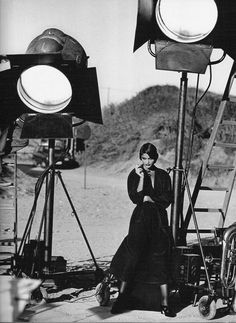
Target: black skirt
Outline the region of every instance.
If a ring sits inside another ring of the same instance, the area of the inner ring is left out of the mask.
[[[134,210],[131,217],[128,234],[124,239],[119,247],[112,260],[110,266],[110,271],[118,280],[125,281],[140,281],[148,283],[153,283],[164,284],[169,282],[170,278],[170,266],[171,244],[171,238],[168,232],[168,225],[167,214],[165,210],[161,209],[153,203],[149,202],[145,202],[140,205],[137,205]]]

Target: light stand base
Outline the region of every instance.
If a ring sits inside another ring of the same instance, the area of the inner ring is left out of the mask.
[[[62,185],[64,191],[69,202],[82,234],[90,253],[95,266],[95,270],[90,270],[66,271],[66,262],[62,256],[51,256],[51,250],[45,250],[52,247],[50,245],[46,246],[45,240],[40,240],[43,223],[46,217],[43,213],[37,240],[29,240],[30,231],[35,213],[35,204],[31,213],[17,254],[13,257],[12,262],[11,270],[18,278],[23,272],[27,277],[42,279],[43,281],[43,286],[68,285],[70,285],[69,278],[72,279],[75,284],[81,287],[96,285],[104,278],[104,272],[98,265],[95,258],[76,211],[61,175],[60,171],[53,171],[53,177],[57,176]],[[47,201],[51,194],[50,189],[50,180],[48,184],[45,202],[45,211],[47,208]],[[37,198],[39,195],[43,181],[41,181],[39,189],[37,192]],[[47,232],[48,237],[52,237],[52,232]],[[50,168],[44,173],[45,177]],[[28,238],[29,243],[25,243],[27,238]],[[53,189],[53,195],[54,193],[54,187]],[[46,255],[50,257],[45,257]]]

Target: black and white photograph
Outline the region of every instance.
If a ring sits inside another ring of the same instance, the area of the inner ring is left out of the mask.
[[[0,0],[0,322],[136,322],[236,322],[236,26],[236,0]]]

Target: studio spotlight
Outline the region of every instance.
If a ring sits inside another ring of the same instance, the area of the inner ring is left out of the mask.
[[[209,64],[212,51],[215,47],[221,49],[232,58],[236,59],[236,23],[235,19],[236,13],[236,2],[232,0],[139,0],[134,46],[134,52],[147,41],[149,46],[149,51],[156,59],[156,69],[191,72],[193,73],[204,74],[207,66]],[[151,45],[155,45],[155,51],[151,49]]]
[[[95,67],[87,67],[87,61],[88,57],[80,43],[73,38],[54,28],[47,29],[32,41],[26,50],[26,54],[22,54],[1,56],[1,59],[8,60],[10,68],[0,72],[0,119],[6,123],[14,121],[22,114],[36,113],[43,114],[65,113],[70,114],[83,120],[102,124],[102,118],[98,85],[97,75]]]
[[[236,57],[236,0],[138,0],[138,6],[137,19],[133,51],[138,49],[147,41],[149,53],[155,58],[155,66],[157,70],[177,71],[182,73],[180,84],[177,139],[176,144],[175,165],[173,175],[173,181],[174,199],[171,211],[171,223],[174,240],[177,241],[179,227],[183,204],[183,189],[182,172],[183,168],[182,164],[185,120],[187,89],[187,73],[205,74],[207,66],[211,64],[210,59],[213,49],[215,48],[223,50],[222,59],[228,54],[234,61]]]
[[[102,124],[102,118],[96,70],[94,67],[88,68],[87,63],[88,57],[80,43],[70,36],[55,28],[45,29],[42,34],[33,39],[26,50],[26,54],[0,56],[2,62],[8,61],[9,68],[0,73],[0,123],[3,119],[5,124],[14,122],[22,113],[26,115],[20,138],[27,138],[48,139],[48,166],[38,179],[35,188],[35,200],[19,247],[12,261],[12,270],[18,273],[25,272],[29,275],[40,275],[45,278],[54,273],[54,262],[52,256],[52,247],[54,208],[54,196],[55,176],[59,179],[87,245],[96,268],[96,275],[102,272],[97,263],[89,244],[60,172],[55,170],[55,139],[73,138],[73,118],[78,118],[83,124],[87,121]],[[45,182],[45,198],[41,222],[36,240],[30,239],[32,224],[36,210],[38,197],[44,184]],[[25,250],[31,249],[32,257],[27,258]],[[65,261],[62,261],[63,266],[65,270]],[[60,161],[65,157],[61,156]],[[56,261],[57,265],[61,262]]]

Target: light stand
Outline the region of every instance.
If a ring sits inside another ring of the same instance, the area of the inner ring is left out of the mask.
[[[172,204],[171,211],[171,223],[173,238],[176,243],[178,236],[179,222],[180,216],[182,213],[183,204],[182,183],[182,171],[183,167],[182,165],[183,147],[184,137],[185,115],[186,106],[187,86],[188,81],[187,76],[187,72],[182,72],[182,76],[180,82],[179,100],[178,121],[178,126],[176,146],[175,163],[173,171],[173,186],[174,200]]]
[[[46,210],[44,235],[45,249],[45,272],[49,272],[50,271],[50,267],[52,252],[52,248],[53,226],[53,222],[54,202],[55,180],[55,162],[54,158],[55,144],[55,139],[49,139],[48,159],[49,161],[49,172],[47,176],[46,190],[46,194],[49,194],[49,196],[46,200],[47,205]]]
[[[181,77],[180,81],[178,113],[177,134],[175,156],[175,163],[173,171],[173,189],[174,199],[171,208],[171,217],[170,222],[174,241],[177,246],[181,239],[180,232],[180,218],[183,214],[184,189],[182,172],[183,168],[182,163],[185,126],[186,101],[187,93],[187,85],[188,81],[187,76],[188,72],[193,73],[204,74],[207,66],[209,62],[212,49],[210,46],[206,46],[187,44],[179,44],[175,42],[168,41],[164,41],[155,40],[155,52],[152,51],[151,46],[151,42],[148,42],[148,50],[151,55],[155,57],[156,69],[161,70],[165,70],[181,72]]]
[[[88,66],[88,56],[79,42],[59,29],[51,28],[45,30],[30,43],[25,54],[0,56],[9,62],[9,68],[0,72],[0,86],[1,90],[0,105],[0,115],[6,124],[11,122],[23,114],[27,115],[21,134],[21,138],[34,139],[48,139],[48,157],[49,165],[39,178],[35,186],[35,198],[19,247],[12,259],[11,269],[16,276],[25,275],[41,279],[61,277],[72,273],[66,271],[66,261],[61,257],[53,257],[52,252],[55,176],[59,178],[95,265],[95,282],[100,281],[103,276],[103,272],[98,266],[66,187],[59,172],[55,170],[55,139],[73,138],[72,127],[72,115],[82,120],[103,124],[100,101],[96,68]],[[46,183],[45,198],[42,215],[36,239],[30,239],[31,230],[36,211],[37,203],[43,183]]]
[[[90,253],[97,271],[100,267],[98,266],[95,258],[87,238],[82,226],[75,208],[73,204],[65,184],[62,178],[61,171],[55,171],[54,149],[55,145],[55,139],[49,139],[49,164],[53,167],[49,169],[49,175],[50,179],[47,183],[50,183],[50,187],[47,187],[49,194],[47,209],[45,224],[45,268],[46,272],[49,272],[50,265],[52,252],[53,220],[54,193],[55,175],[58,178],[63,188],[65,194],[72,209],[74,215],[80,228],[82,234]]]
[[[231,54],[235,51],[228,44],[234,43],[224,39],[229,35],[231,39],[231,31],[234,29],[233,18],[235,11],[235,5],[232,3],[219,6],[218,2],[211,1],[195,1],[187,3],[181,10],[176,11],[175,19],[173,19],[173,10],[182,5],[181,1],[143,0],[138,0],[138,6],[137,19],[133,51],[135,51],[148,41],[148,51],[155,59],[155,66],[157,70],[176,71],[182,73],[180,88],[178,119],[178,126],[175,161],[175,167],[173,177],[174,200],[172,205],[171,214],[171,224],[175,243],[177,243],[180,218],[182,214],[184,193],[181,187],[182,179],[182,173],[178,170],[182,168],[183,141],[184,133],[185,112],[187,85],[187,72],[191,73],[204,74],[210,62],[210,57],[214,47],[225,49],[227,43],[227,54]],[[155,45],[155,52],[152,51],[151,45]],[[202,20],[203,24],[199,24],[199,16]]]
[[[31,277],[37,277],[42,279],[65,276],[68,272],[56,272],[51,268],[52,262],[52,249],[53,227],[54,210],[55,178],[57,176],[63,188],[65,194],[72,209],[73,214],[75,217],[78,224],[95,266],[95,278],[96,282],[100,281],[103,276],[103,270],[99,268],[79,218],[62,177],[60,171],[55,170],[55,160],[54,155],[55,143],[55,139],[49,139],[49,152],[48,150],[49,163],[48,167],[41,176],[36,184],[36,192],[34,204],[31,211],[18,251],[15,256],[15,262],[13,267],[13,271],[18,276],[20,272],[24,272]],[[26,251],[29,247],[30,237],[30,233],[36,210],[37,200],[41,191],[44,180],[46,180],[46,187],[45,202],[38,235],[36,243],[31,251],[34,254],[32,259],[27,259]],[[40,241],[43,225],[44,227],[44,239]],[[69,272],[68,275],[73,274]],[[30,261],[30,263],[26,262]]]

